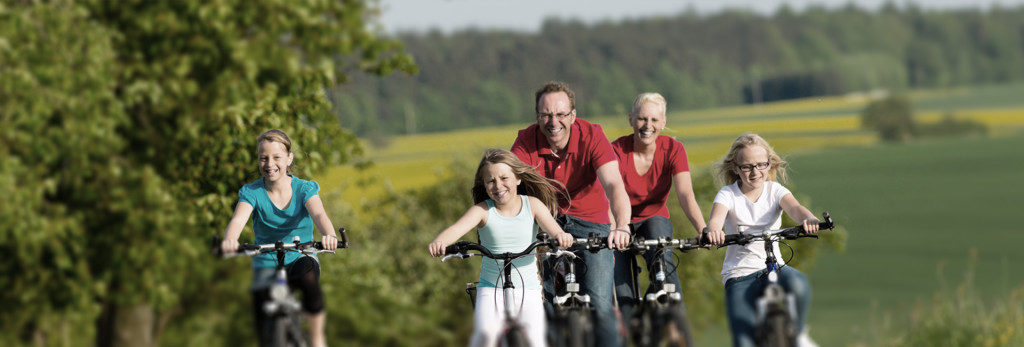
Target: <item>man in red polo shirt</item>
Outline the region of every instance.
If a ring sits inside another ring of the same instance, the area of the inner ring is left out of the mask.
[[[587,237],[590,232],[602,237],[608,236],[609,247],[622,248],[628,244],[630,236],[628,226],[631,208],[619,171],[616,156],[606,136],[599,125],[576,118],[574,94],[563,82],[548,82],[535,93],[536,124],[520,130],[511,150],[524,162],[536,168],[540,174],[563,183],[568,191],[570,200],[560,199],[560,215],[556,218],[563,230],[577,237]],[[622,344],[613,308],[613,255],[611,250],[605,249],[596,253],[582,252],[579,256],[585,263],[588,270],[581,282],[583,292],[589,295],[596,314],[595,339],[601,346],[614,346]],[[548,295],[553,294],[553,270],[545,264],[544,288]]]

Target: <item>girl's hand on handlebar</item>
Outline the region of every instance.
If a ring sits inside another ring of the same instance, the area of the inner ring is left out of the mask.
[[[703,232],[707,237],[708,241],[712,244],[717,245],[721,245],[725,240],[725,233],[721,230],[717,230],[713,231],[709,228],[705,226]]]
[[[570,234],[566,232],[562,232],[556,236],[557,242],[558,240],[559,247],[565,249],[570,247],[573,245],[574,237]]]
[[[333,250],[337,249],[338,239],[335,235],[322,235],[321,240],[324,250]]]
[[[804,219],[803,223],[803,228],[805,232],[813,234],[817,232],[819,227],[820,220],[814,217],[810,218]]]
[[[428,247],[431,256],[436,257],[440,257],[445,255],[445,249],[447,245],[440,241],[435,241],[430,243]]]
[[[239,246],[238,240],[223,239],[220,246],[223,254],[232,254],[236,252]]]

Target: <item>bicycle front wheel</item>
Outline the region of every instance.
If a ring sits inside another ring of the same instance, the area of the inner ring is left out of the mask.
[[[306,347],[307,345],[301,329],[300,321],[298,315],[282,315],[274,319],[273,330],[273,340],[274,346],[301,347]]]
[[[793,323],[789,316],[786,312],[779,310],[772,310],[766,317],[759,329],[759,338],[761,346],[776,347],[795,347],[796,343],[795,339],[796,335],[793,328]]]
[[[564,332],[566,339],[566,346],[571,347],[586,347],[593,346],[592,335],[593,328],[587,311],[580,309],[573,309],[567,312],[566,321],[566,329],[569,330]]]
[[[685,308],[681,305],[675,305],[668,310],[662,318],[662,323],[657,334],[659,339],[657,346],[675,346],[682,347],[693,346],[692,334],[686,314]]]
[[[503,335],[499,337],[499,346],[504,347],[529,347],[530,345],[525,333],[522,328],[517,326],[510,327]]]

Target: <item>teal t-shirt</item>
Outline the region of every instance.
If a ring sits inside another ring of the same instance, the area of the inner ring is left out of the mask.
[[[284,209],[277,208],[270,199],[262,178],[243,186],[239,191],[239,201],[249,203],[253,208],[252,218],[256,244],[274,243],[279,240],[285,242],[292,242],[294,236],[299,236],[302,243],[311,241],[313,237],[313,223],[304,203],[309,199],[318,194],[319,186],[315,181],[308,181],[291,176],[292,199]],[[272,254],[262,254],[253,258],[253,268],[261,268],[276,267],[276,256]],[[302,255],[296,252],[286,252],[285,263],[289,264]]]

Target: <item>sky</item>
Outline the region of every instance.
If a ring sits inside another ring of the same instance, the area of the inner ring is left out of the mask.
[[[701,14],[716,13],[725,8],[740,8],[771,15],[781,4],[786,3],[796,10],[801,10],[810,5],[821,5],[831,8],[841,7],[850,2],[869,9],[877,9],[887,0],[631,0],[427,0],[379,0],[382,12],[380,22],[385,32],[391,33],[415,31],[419,32],[436,29],[446,33],[469,28],[511,30],[529,32],[539,30],[544,19],[552,17],[581,20],[588,23],[612,20],[658,16],[670,16],[692,9]],[[918,6],[928,9],[971,8],[987,9],[996,4],[1013,7],[1024,5],[1024,0],[914,0]],[[897,5],[904,4],[906,0],[893,0]]]

